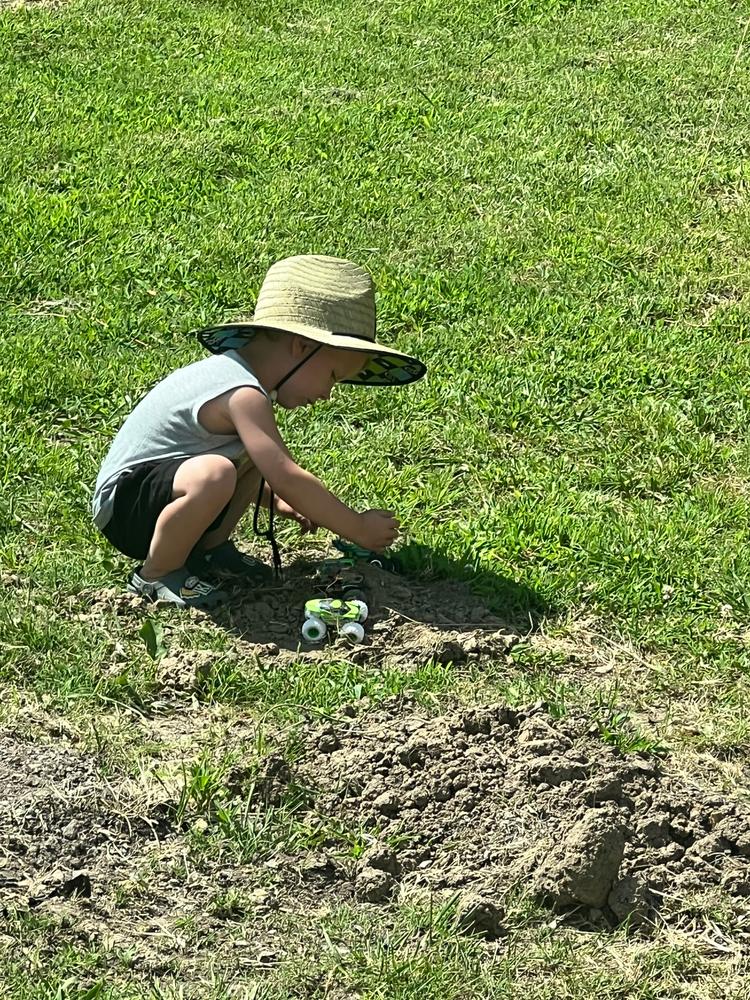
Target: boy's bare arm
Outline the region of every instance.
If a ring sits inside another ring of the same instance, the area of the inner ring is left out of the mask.
[[[289,452],[278,431],[271,406],[267,399],[255,389],[244,387],[233,391],[227,398],[227,413],[253,463],[273,491],[309,520],[363,546],[377,551],[388,547],[398,535],[398,523],[390,512],[374,510],[358,513],[338,499],[313,475],[299,466]]]

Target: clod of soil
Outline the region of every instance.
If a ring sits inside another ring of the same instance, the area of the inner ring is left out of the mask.
[[[325,727],[326,751],[321,751],[321,733],[310,735],[297,779],[318,788],[315,809],[351,824],[365,824],[378,839],[371,856],[365,855],[355,877],[356,895],[374,902],[389,899],[398,888],[423,887],[436,891],[475,893],[501,911],[504,894],[518,886],[529,887],[554,910],[581,909],[590,919],[639,924],[657,917],[677,921],[701,916],[700,896],[712,890],[726,894],[735,910],[750,914],[750,838],[750,815],[738,803],[693,789],[666,775],[657,760],[641,755],[624,756],[591,734],[589,719],[552,721],[540,708],[518,713],[503,705],[472,709],[432,718],[419,712],[406,713],[396,703],[359,719],[345,718]]]
[[[588,809],[564,837],[560,845],[541,863],[536,885],[539,890],[558,905],[583,904],[601,908],[605,905],[618,877],[625,850],[625,826],[616,806],[605,803],[598,808]]]

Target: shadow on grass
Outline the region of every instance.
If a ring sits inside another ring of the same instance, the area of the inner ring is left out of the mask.
[[[397,554],[398,572],[409,580],[431,581],[452,580],[463,584],[493,611],[509,623],[526,630],[535,629],[541,620],[550,618],[559,613],[560,609],[553,606],[538,592],[525,585],[477,564],[476,556],[470,550],[462,557],[451,556],[443,551],[412,542],[399,549]]]

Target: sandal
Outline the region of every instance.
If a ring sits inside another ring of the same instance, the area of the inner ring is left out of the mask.
[[[198,551],[194,548],[186,562],[187,569],[199,576],[237,577],[259,584],[269,582],[273,576],[271,568],[262,562],[241,552],[232,541],[228,540],[216,547],[209,550]]]
[[[152,601],[164,601],[182,607],[191,607],[203,609],[210,609],[227,601],[229,595],[193,574],[185,567],[174,571],[159,579],[151,581],[143,579],[139,574],[140,566],[133,573],[127,589]]]

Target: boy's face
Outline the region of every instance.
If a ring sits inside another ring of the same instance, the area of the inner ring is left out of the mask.
[[[278,402],[283,408],[290,409],[313,404],[318,401],[329,399],[333,387],[340,381],[353,378],[363,369],[370,359],[370,355],[363,353],[324,346],[305,362],[293,376],[279,389]],[[311,346],[308,353],[312,351]]]

